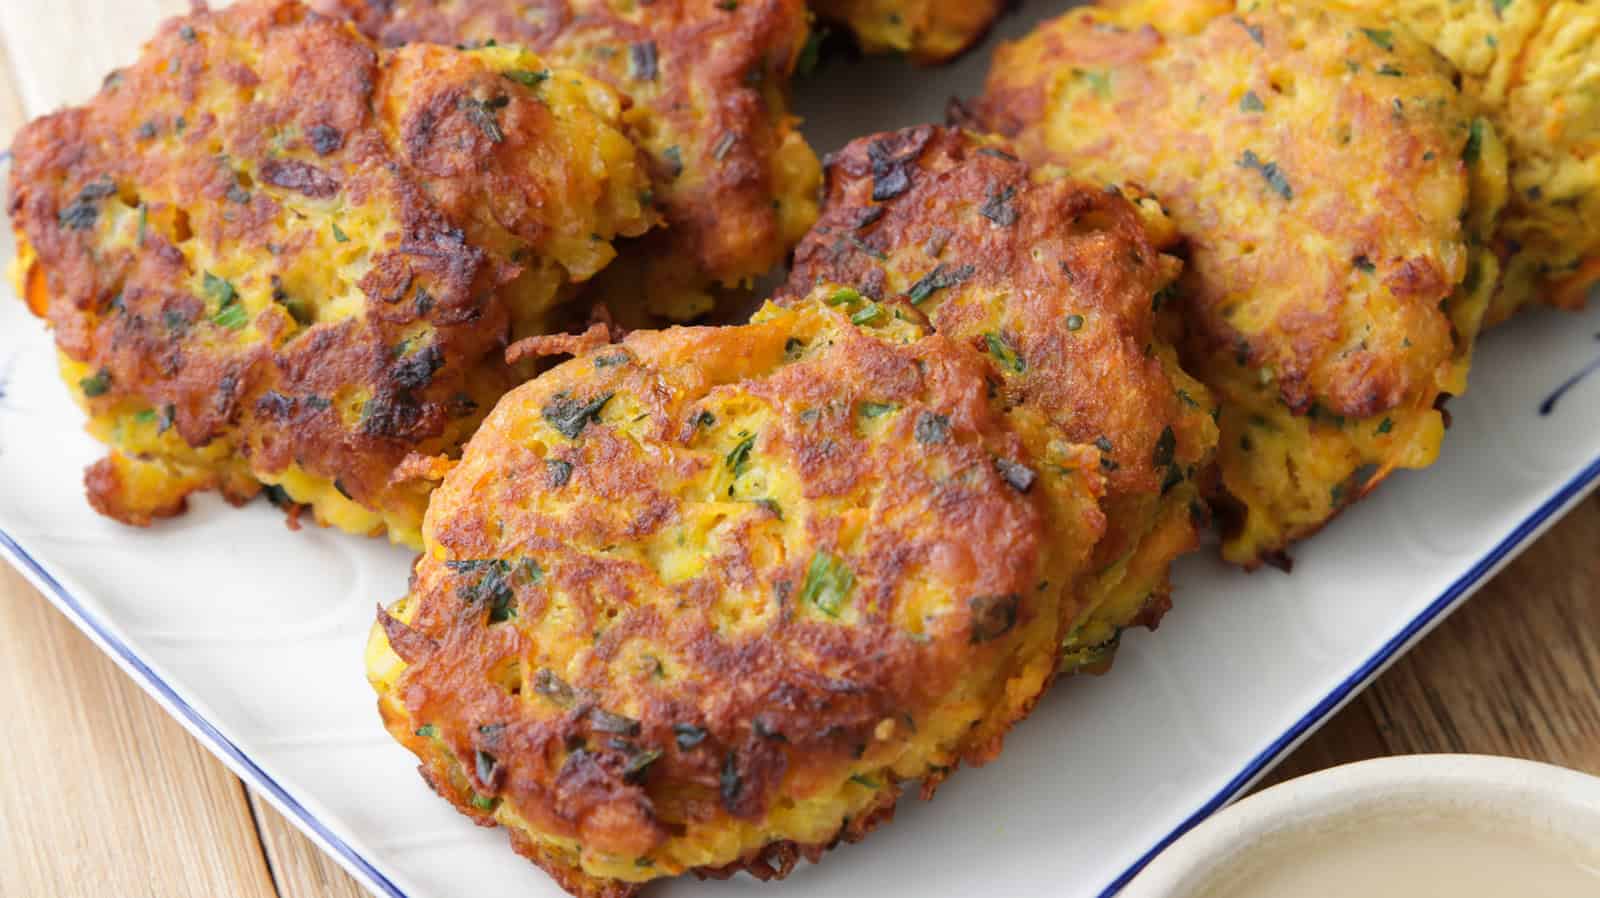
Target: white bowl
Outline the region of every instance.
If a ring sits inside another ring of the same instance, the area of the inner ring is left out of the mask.
[[[1232,805],[1200,824],[1155,858],[1122,892],[1119,898],[1191,898],[1211,891],[1219,882],[1247,874],[1257,866],[1275,862],[1274,850],[1308,833],[1398,813],[1416,814],[1420,826],[1455,815],[1519,829],[1538,841],[1576,851],[1579,858],[1600,858],[1600,778],[1547,764],[1489,756],[1436,754],[1382,758],[1336,767],[1280,784]]]

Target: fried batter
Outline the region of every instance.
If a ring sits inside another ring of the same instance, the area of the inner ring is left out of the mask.
[[[1167,571],[1174,557],[1197,546],[1197,524],[1205,520],[1197,478],[1209,464],[1216,440],[1208,391],[1178,368],[1176,349],[1157,331],[1158,312],[1180,265],[1154,244],[1171,236],[1170,226],[1152,201],[1136,206],[1115,189],[1062,177],[1059,171],[1033,171],[1013,155],[1007,143],[952,129],[921,127],[857,140],[830,159],[822,219],[798,249],[786,296],[803,297],[818,281],[845,283],[872,300],[903,297],[928,316],[938,333],[982,352],[1007,414],[1034,456],[1053,465],[1055,452],[1092,444],[1103,481],[1108,532],[1094,553],[1095,574],[1082,615],[1069,627],[1065,663],[1070,669],[1107,659],[1122,629],[1137,622],[1153,627],[1170,603]]]
[[[813,6],[823,18],[846,25],[854,34],[862,48],[873,53],[903,53],[919,64],[936,64],[948,61],[959,55],[981,39],[1005,7],[1005,0],[813,0]]]
[[[1505,275],[1488,313],[1487,324],[1503,320],[1528,301],[1572,308],[1581,306],[1600,277],[1600,5],[1568,0],[1399,0],[1339,0],[1343,4],[1415,32],[1461,71],[1464,91],[1479,102],[1505,141],[1509,156],[1511,193],[1496,236],[1496,250],[1502,258]]]
[[[629,116],[654,164],[656,197],[670,228],[630,248],[590,292],[631,323],[641,324],[638,296],[655,315],[684,321],[710,310],[720,287],[739,287],[778,265],[815,219],[819,164],[789,112],[788,84],[807,39],[807,14],[803,0],[656,0],[650,3],[618,3],[611,0],[391,0],[317,0],[321,7],[350,15],[364,31],[389,47],[417,41],[473,45],[493,43],[526,45],[555,65],[578,69],[617,88],[636,102]]]
[[[502,48],[466,52],[426,45],[381,54],[350,26],[314,15],[295,2],[257,1],[168,21],[137,63],[112,75],[92,102],[36,120],[17,136],[10,180],[22,292],[54,328],[65,377],[90,415],[89,430],[113,449],[86,477],[90,500],[103,513],[136,525],[182,510],[187,493],[212,488],[239,502],[266,486],[278,502],[309,505],[323,523],[418,545],[430,479],[394,476],[403,458],[456,452],[492,403],[518,380],[500,358],[509,337],[538,331],[560,297],[611,260],[611,237],[639,234],[650,225],[645,164],[620,124],[622,101],[610,88],[573,73],[550,70],[532,53]]]
[[[922,779],[924,796],[958,764],[987,762],[1054,675],[1069,593],[1103,527],[1092,488],[1097,459],[1090,446],[1042,464],[1010,428],[977,352],[927,331],[910,306],[846,312],[853,291],[823,286],[814,300],[763,310],[750,325],[632,333],[625,341],[579,356],[510,393],[491,414],[432,500],[410,592],[375,628],[367,663],[390,733],[421,758],[424,778],[465,815],[509,829],[514,846],[578,896],[627,896],[645,881],[679,874],[780,876],[841,840],[853,841],[891,814],[904,782]]]
[[[1250,567],[1279,554],[1400,467],[1424,467],[1434,461],[1445,425],[1438,404],[1465,389],[1471,349],[1498,277],[1496,259],[1485,247],[1505,195],[1505,155],[1492,126],[1452,84],[1449,67],[1409,35],[1308,5],[1190,0],[1184,3],[1110,3],[1071,12],[999,51],[976,117],[995,131],[1014,136],[1026,159],[1058,161],[1085,178],[1134,181],[1155,192],[1188,242],[1182,286],[1185,366],[1214,390],[1222,407],[1219,461],[1227,524],[1224,557]]]

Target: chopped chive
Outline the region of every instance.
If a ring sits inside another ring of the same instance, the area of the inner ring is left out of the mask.
[[[1362,28],[1361,31],[1376,45],[1385,50],[1392,51],[1394,47],[1393,42],[1393,33],[1391,30],[1383,29]]]
[[[530,88],[537,86],[550,78],[552,74],[547,70],[509,70],[502,73],[503,77]]]
[[[1480,157],[1483,138],[1483,130],[1484,126],[1482,118],[1475,118],[1470,125],[1468,138],[1462,154],[1463,161],[1470,164],[1476,163]]]
[[[89,398],[99,397],[109,391],[112,379],[108,369],[102,368],[94,374],[79,380],[79,386],[84,395]]]
[[[842,560],[822,550],[817,550],[809,565],[800,595],[800,601],[814,606],[829,617],[837,617],[854,584],[854,574]]]
[[[556,394],[552,399],[541,411],[541,415],[551,426],[568,439],[576,439],[590,422],[598,421],[602,410],[614,394],[607,393],[586,402],[562,392]]]
[[[914,305],[922,303],[938,290],[956,285],[971,277],[975,271],[975,266],[969,263],[950,270],[944,263],[940,263],[913,284],[907,291],[907,296]]]
[[[850,318],[851,323],[855,325],[867,325],[872,323],[882,316],[884,309],[876,303],[870,302],[861,309],[852,314]]]
[[[725,464],[735,477],[741,476],[748,468],[749,457],[756,437],[753,433],[744,437],[725,458]]]
[[[1154,448],[1152,462],[1154,467],[1159,468],[1165,467],[1171,464],[1176,450],[1176,437],[1173,429],[1169,424],[1162,431]]]
[[[870,401],[864,401],[861,405],[861,413],[864,417],[871,418],[876,418],[893,411],[897,410],[899,406],[892,403],[882,403]]]
[[[707,735],[707,730],[696,726],[684,723],[678,723],[673,725],[676,743],[681,752],[691,750],[703,742]]]
[[[1251,150],[1246,150],[1236,164],[1240,167],[1258,171],[1265,180],[1270,188],[1284,199],[1290,201],[1293,197],[1293,190],[1288,180],[1276,162],[1265,162]]]
[[[1014,373],[1022,373],[1025,369],[1025,361],[1017,352],[1015,348],[1002,336],[993,332],[985,333],[985,338],[990,355],[994,357],[1003,369],[1008,369]],[[1081,325],[1081,316],[1073,316],[1078,318]]]

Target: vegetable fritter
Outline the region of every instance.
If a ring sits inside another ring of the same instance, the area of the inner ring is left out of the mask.
[[[1205,520],[1198,481],[1210,462],[1217,438],[1208,391],[1178,368],[1176,349],[1158,332],[1158,316],[1180,264],[1155,248],[1172,230],[1153,201],[1136,207],[1116,189],[1063,177],[1058,170],[1032,171],[1003,141],[927,126],[857,140],[830,159],[822,219],[797,251],[786,295],[803,297],[816,282],[843,282],[871,301],[901,297],[928,316],[937,333],[980,351],[1010,420],[1047,471],[1059,452],[1094,447],[1096,480],[1104,480],[1107,535],[1096,549],[1087,605],[1069,630],[1064,662],[1070,669],[1108,659],[1122,628],[1135,623],[1153,626],[1169,605],[1168,569],[1174,557],[1197,546],[1197,525]]]
[[[926,331],[913,308],[888,304],[850,313],[831,284],[809,302],[765,309],[747,326],[644,331],[580,355],[505,396],[432,498],[410,593],[375,627],[367,663],[389,731],[421,759],[424,778],[467,816],[507,827],[515,847],[579,896],[626,896],[645,881],[678,874],[780,876],[841,840],[854,841],[890,815],[905,781],[922,780],[924,797],[960,763],[985,763],[1053,677],[1070,596],[1058,586],[1078,580],[1103,526],[1090,478],[1098,463],[1091,447],[1044,465],[1011,430],[976,351]]]
[[[595,283],[591,293],[624,319],[641,325],[639,295],[655,315],[685,321],[709,310],[721,287],[740,287],[778,265],[815,219],[820,166],[789,112],[788,86],[808,37],[804,0],[655,0],[649,4],[608,0],[543,0],[533,3],[499,0],[318,0],[320,7],[349,14],[367,34],[390,46],[419,41],[473,45],[492,43],[526,45],[555,65],[576,69],[612,85],[636,103],[628,114],[653,162],[656,198],[670,227],[623,251],[620,262]]]
[[[1006,6],[1006,0],[812,0],[819,16],[848,26],[864,50],[876,53],[902,53],[921,64],[938,64],[956,57],[981,39]]]
[[[308,505],[319,520],[355,532],[381,532],[416,545],[431,478],[428,464],[400,465],[408,455],[454,454],[498,396],[521,379],[501,360],[508,338],[539,331],[559,297],[610,261],[612,237],[639,234],[651,224],[645,163],[620,124],[622,101],[610,88],[575,73],[550,70],[532,53],[503,48],[466,52],[425,45],[382,54],[348,25],[313,15],[295,2],[257,1],[168,21],[137,63],[112,75],[92,102],[33,121],[16,138],[10,183],[22,294],[54,328],[66,380],[90,416],[89,430],[113,449],[86,477],[90,500],[102,513],[135,525],[182,510],[185,494],[210,487],[239,502],[266,486],[279,502]]]
[[[1188,243],[1180,293],[1186,325],[1184,365],[1214,391],[1222,408],[1219,459],[1227,560],[1250,566],[1276,557],[1397,469],[1424,467],[1435,459],[1446,423],[1439,403],[1465,389],[1471,349],[1499,275],[1495,257],[1484,247],[1505,197],[1505,154],[1493,127],[1453,85],[1446,64],[1409,35],[1309,5],[1193,0],[1183,3],[1108,3],[1071,12],[998,52],[975,116],[990,128],[1014,137],[1025,158],[1060,162],[1082,177],[1138,183],[1155,193]]]
[[[1419,35],[1461,71],[1463,90],[1481,104],[1505,141],[1509,156],[1511,192],[1496,237],[1496,251],[1503,257],[1505,276],[1487,315],[1488,324],[1502,320],[1526,302],[1543,302],[1567,308],[1581,307],[1600,275],[1600,5],[1568,0],[1338,0]]]

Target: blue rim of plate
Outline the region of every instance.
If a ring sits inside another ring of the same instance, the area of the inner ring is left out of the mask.
[[[375,867],[373,863],[338,836],[178,693],[135,652],[82,605],[38,560],[33,557],[4,529],[0,529],[0,552],[10,557],[54,594],[55,602],[79,628],[91,634],[95,640],[112,651],[125,670],[132,674],[142,687],[183,717],[214,755],[232,762],[233,769],[254,788],[268,795],[274,803],[327,850],[333,852],[347,868],[367,884],[394,898],[409,898],[406,894]]]
[[[1155,856],[1211,814],[1222,808],[1302,737],[1310,732],[1427,628],[1478,587],[1487,575],[1526,544],[1528,539],[1600,482],[1600,460],[1598,456],[1554,493],[1366,661],[1246,765],[1213,796],[1155,844],[1099,893],[1100,898],[1109,898],[1125,886]],[[327,827],[150,668],[144,660],[94,616],[37,560],[1,528],[0,549],[55,594],[56,602],[77,625],[113,651],[126,670],[136,675],[140,685],[182,716],[213,753],[232,762],[235,772],[267,796],[305,831],[369,884],[392,898],[409,898],[372,863]]]

